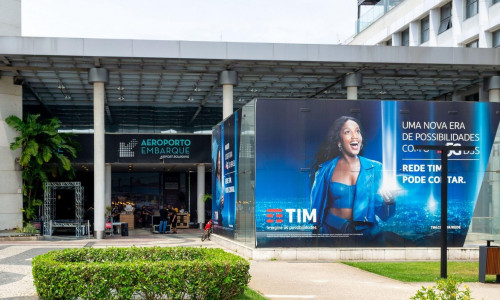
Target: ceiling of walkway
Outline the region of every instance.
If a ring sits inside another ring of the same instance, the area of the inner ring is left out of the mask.
[[[159,132],[171,129],[181,132],[191,132],[210,129],[222,119],[222,90],[217,81],[217,73],[224,70],[238,71],[239,85],[234,87],[234,109],[239,108],[253,98],[292,98],[345,99],[347,95],[342,83],[345,75],[351,72],[363,73],[363,86],[358,89],[358,99],[407,100],[433,100],[446,95],[451,99],[452,91],[464,91],[483,83],[483,78],[500,74],[499,64],[481,65],[403,63],[345,62],[282,60],[207,59],[118,57],[30,55],[0,54],[0,75],[14,76],[17,84],[22,84],[25,111],[40,112],[48,116],[57,116],[66,128],[83,129],[92,128],[93,120],[92,111],[93,87],[88,82],[88,69],[99,66],[109,70],[110,80],[106,87],[106,121],[107,131],[141,132]]]

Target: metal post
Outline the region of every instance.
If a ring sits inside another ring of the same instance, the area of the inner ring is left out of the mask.
[[[188,171],[188,189],[187,187],[188,193],[188,210],[190,214],[192,214],[191,209],[191,207],[190,203],[191,205],[190,188],[191,190],[190,179],[191,171]]]
[[[441,162],[442,166],[441,171],[441,278],[447,278],[447,190],[448,158],[448,150],[441,150]]]
[[[450,150],[468,150],[472,151],[476,148],[473,146],[457,146],[423,145],[415,145],[413,148],[421,150],[434,150],[441,151],[441,218],[441,278],[447,278],[447,186],[448,160],[447,155]]]

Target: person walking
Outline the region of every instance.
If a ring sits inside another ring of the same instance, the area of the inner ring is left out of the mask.
[[[166,232],[168,220],[168,211],[162,206],[159,211],[160,215],[159,233],[161,234],[165,234]]]

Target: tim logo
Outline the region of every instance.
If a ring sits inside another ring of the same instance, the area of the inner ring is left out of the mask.
[[[288,219],[289,223],[307,223],[311,221],[316,223],[316,209],[313,209],[310,211],[306,209],[285,209],[285,211],[288,215]],[[283,213],[283,209],[267,209],[266,214],[267,219],[266,222],[269,223],[283,223],[284,214]]]
[[[266,215],[267,219],[266,222],[269,223],[283,223],[283,213],[282,215],[283,209],[267,209],[267,213]]]
[[[119,157],[134,157],[135,153],[132,150],[138,143],[136,139],[132,139],[128,144],[121,142],[119,144]]]

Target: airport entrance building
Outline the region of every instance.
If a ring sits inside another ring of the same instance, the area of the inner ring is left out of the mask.
[[[451,101],[453,94],[471,90],[477,92],[479,101],[499,102],[500,98],[500,57],[497,49],[320,45],[173,41],[87,39],[79,38],[39,38],[1,35],[0,40],[0,164],[1,170],[0,195],[4,208],[0,214],[0,229],[20,227],[22,223],[21,172],[16,160],[20,153],[10,151],[9,146],[16,133],[4,123],[7,116],[38,113],[45,117],[57,117],[61,120],[63,129],[75,132],[88,141],[75,164],[81,180],[86,184],[86,207],[93,205],[96,215],[103,215],[111,201],[126,202],[134,198],[134,204],[158,206],[164,203],[181,202],[185,210],[196,211],[196,219],[190,220],[195,224],[203,224],[211,214],[204,211],[203,195],[211,193],[211,179],[206,174],[212,171],[210,156],[212,127],[254,98],[280,99],[377,100],[438,100]],[[484,190],[471,222],[478,225],[478,235],[498,236],[500,229],[500,214],[499,141],[497,133],[483,184]],[[98,238],[104,234],[104,220],[96,219],[95,230]],[[283,100],[282,108],[285,113],[288,105]],[[141,159],[133,155],[146,155]]]

